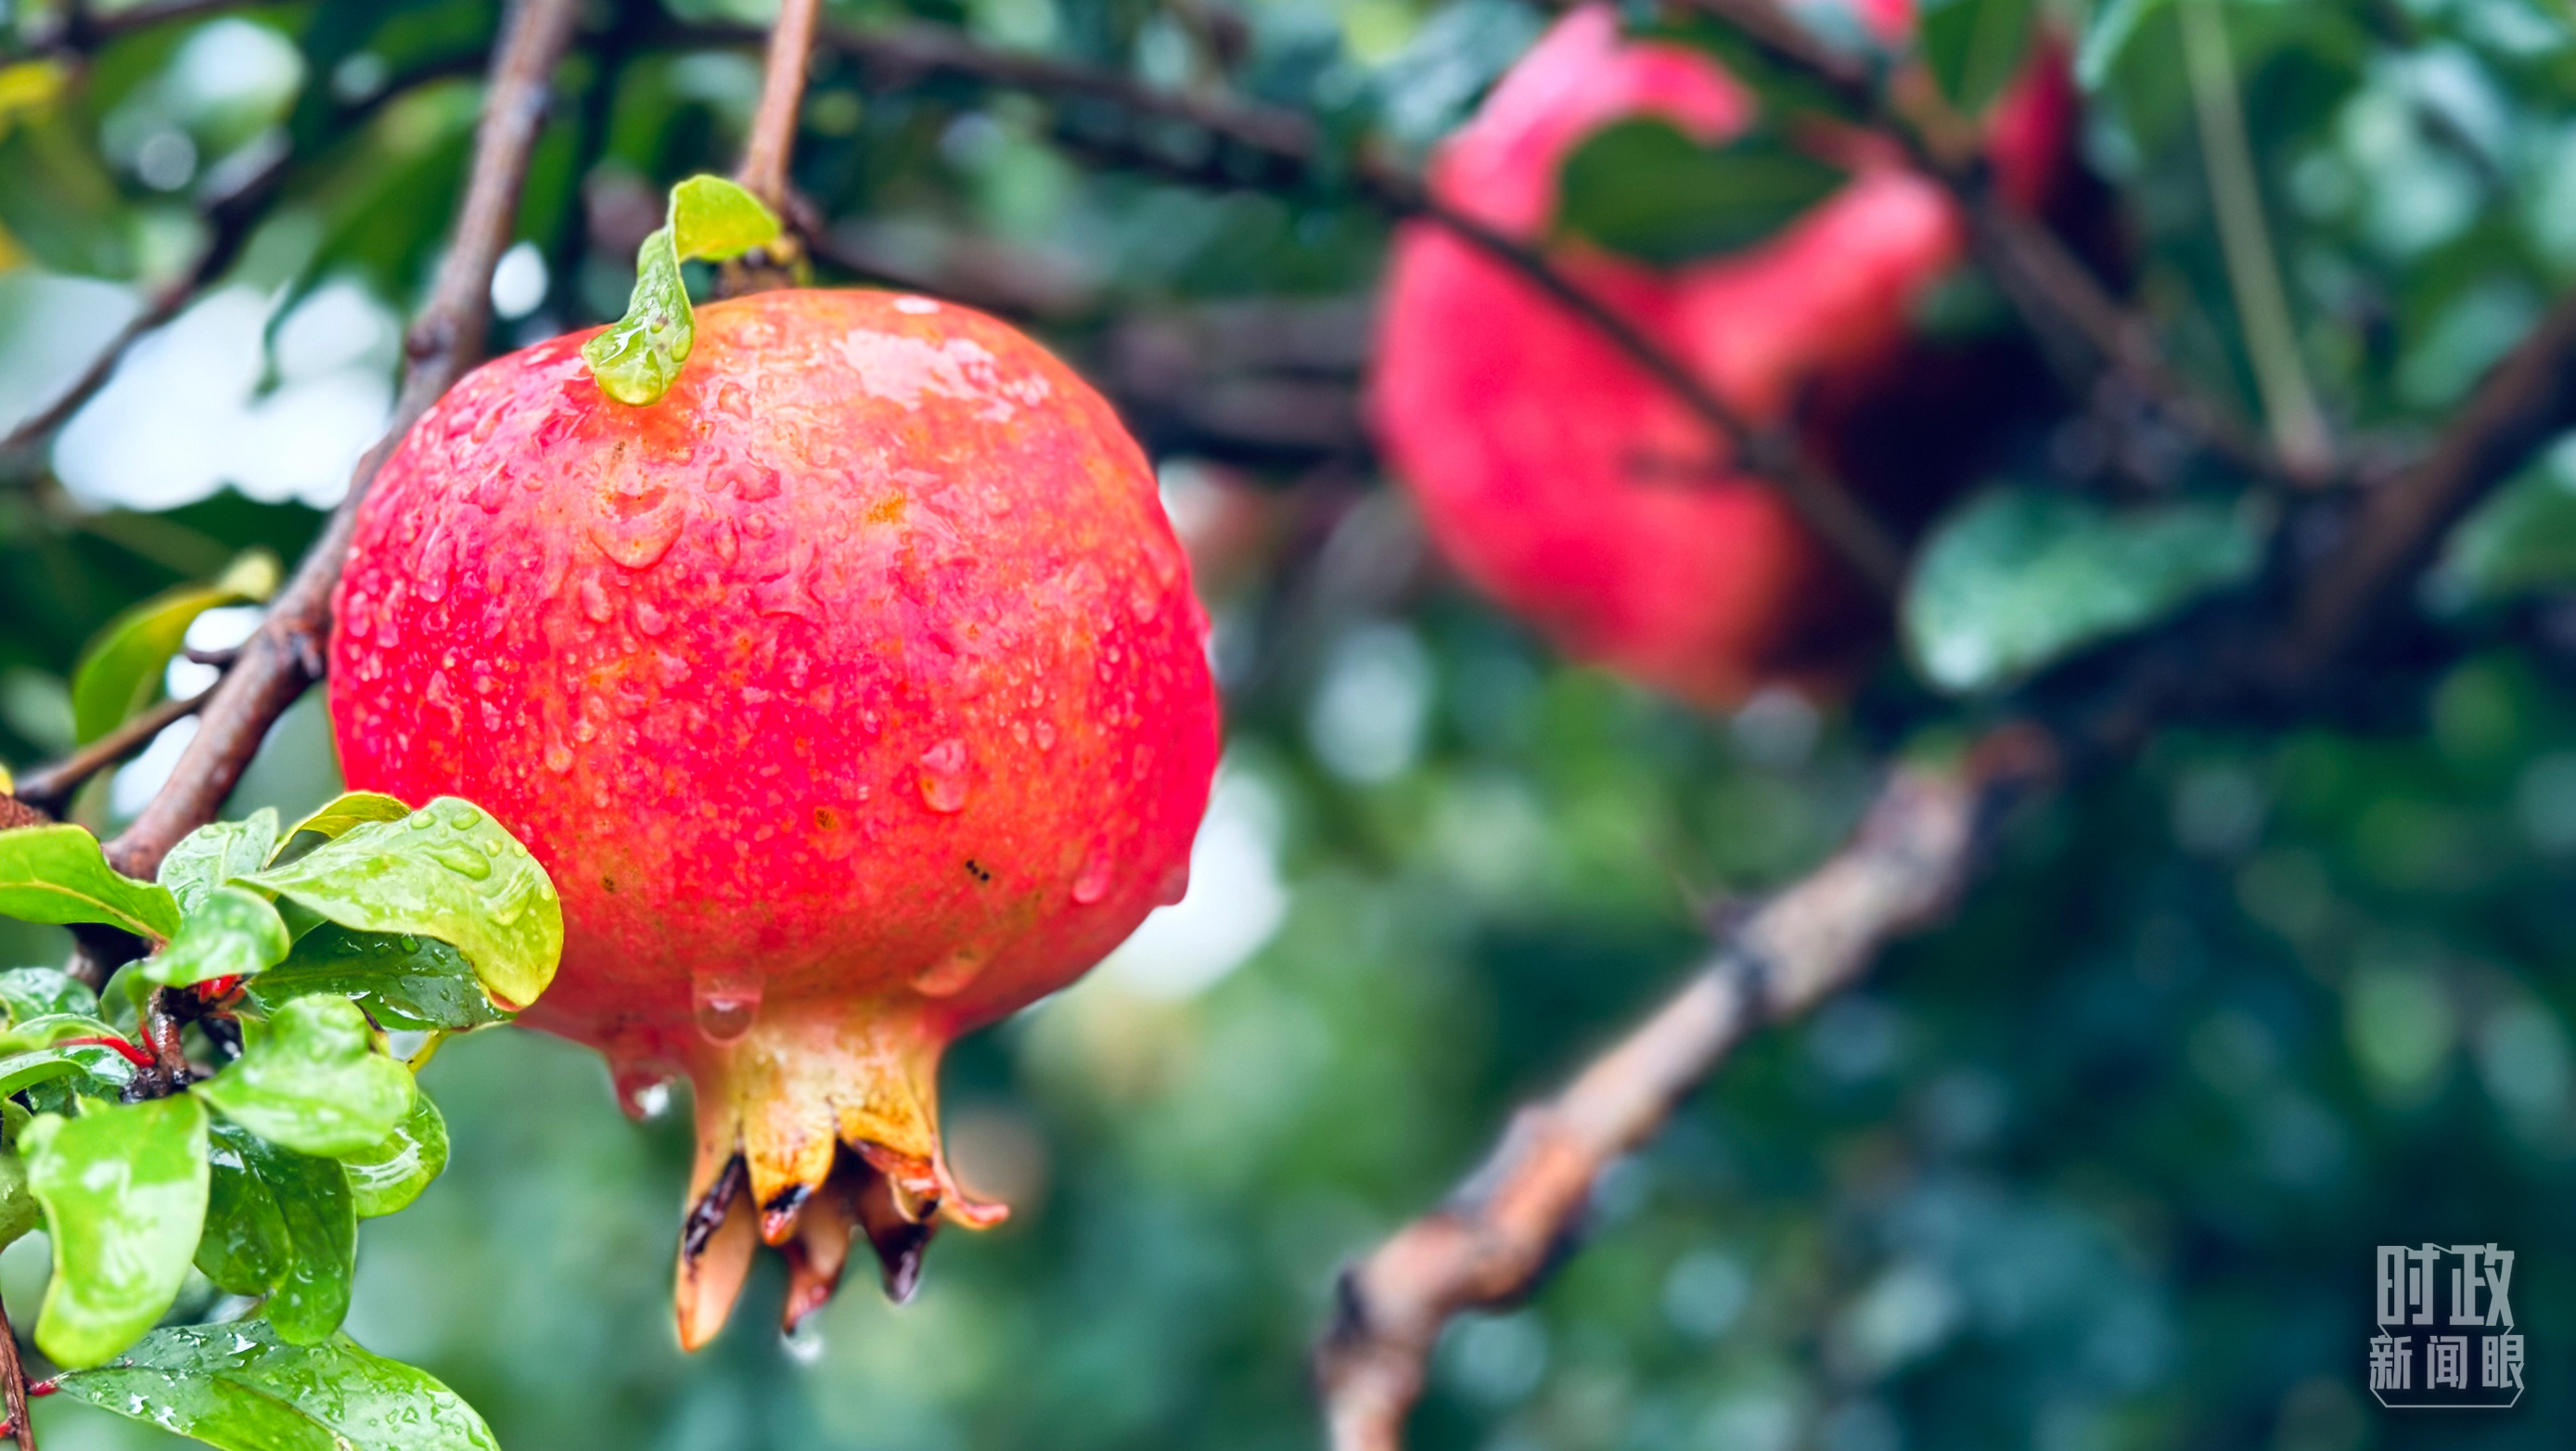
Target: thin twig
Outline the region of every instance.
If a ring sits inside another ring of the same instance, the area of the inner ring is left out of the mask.
[[[202,709],[214,692],[212,688],[189,697],[167,699],[135,715],[56,762],[32,770],[19,778],[15,795],[21,802],[58,814],[85,781],[145,749],[166,727]]]
[[[14,1439],[19,1451],[36,1451],[37,1445],[30,1416],[27,1383],[14,1329],[5,1312],[5,1307],[0,1307],[0,1407],[4,1407],[8,1420],[8,1432]]]
[[[784,0],[770,32],[761,93],[735,180],[774,210],[785,207],[789,193],[788,168],[795,140],[820,0]]]
[[[2276,452],[2297,467],[2312,471],[2331,465],[2332,443],[2300,353],[2264,213],[2223,14],[2216,0],[2182,0],[2179,10],[2185,54],[2222,249],[2247,350]]]
[[[322,674],[331,603],[353,532],[355,512],[384,459],[410,427],[482,353],[493,265],[509,242],[528,159],[543,120],[551,76],[569,40],[579,8],[578,0],[519,0],[493,58],[466,196],[427,303],[406,337],[408,368],[388,433],[355,468],[348,493],[204,709],[201,726],[168,782],[131,826],[108,845],[110,860],[128,875],[148,877],[178,838],[213,817],[279,715]]]
[[[1318,1350],[1316,1368],[1335,1451],[1395,1451],[1441,1329],[1462,1310],[1502,1304],[1527,1292],[1575,1231],[1601,1172],[1649,1139],[1736,1043],[1766,1022],[1797,1013],[1856,978],[1887,942],[1941,919],[1970,878],[1994,823],[2013,802],[2054,776],[2056,759],[2045,735],[2015,726],[1995,733],[1955,772],[1901,769],[1886,783],[1849,845],[1752,916],[1680,992],[1547,1101],[1522,1110],[1494,1154],[1446,1205],[1408,1225],[1340,1278],[1334,1322]]]

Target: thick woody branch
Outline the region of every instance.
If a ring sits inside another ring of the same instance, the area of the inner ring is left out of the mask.
[[[172,844],[216,813],[279,715],[321,675],[331,606],[354,526],[354,514],[381,464],[403,434],[482,354],[492,270],[511,235],[527,163],[541,124],[551,76],[567,45],[579,8],[577,0],[518,0],[492,62],[465,200],[426,305],[405,339],[409,364],[388,434],[358,463],[346,496],[202,712],[202,723],[168,782],[127,830],[108,845],[111,862],[130,875],[150,877]]]
[[[1577,1229],[1598,1177],[1612,1162],[1654,1137],[1677,1106],[1744,1037],[1767,1022],[1798,1013],[1859,976],[1888,942],[1942,919],[1975,870],[1994,823],[2009,806],[2056,774],[2056,751],[2036,729],[2012,726],[1989,736],[1957,771],[1902,769],[1887,783],[1850,842],[1825,864],[1755,913],[1673,999],[1593,1062],[1558,1095],[1523,1110],[1493,1156],[1445,1206],[1409,1225],[1342,1276],[1335,1319],[1318,1352],[1316,1368],[1336,1451],[1396,1451],[1440,1331],[1460,1311],[1506,1303],[1528,1292]]]

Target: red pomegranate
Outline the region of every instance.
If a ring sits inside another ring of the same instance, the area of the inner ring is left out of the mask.
[[[1401,228],[1391,264],[1369,411],[1393,469],[1412,489],[1438,545],[1469,579],[1569,650],[1704,706],[1725,707],[1772,681],[1808,681],[1841,665],[1854,637],[1872,633],[1877,609],[1768,486],[1730,471],[1731,444],[1585,322],[1502,264],[1431,223]],[[1849,144],[1850,182],[1759,246],[1664,272],[1578,248],[1558,249],[1562,269],[1690,365],[1744,417],[1771,423],[1813,397],[1847,408],[1898,371],[1911,307],[1963,255],[1963,224],[1946,193],[1877,147]],[[1557,167],[1589,133],[1617,119],[1653,115],[1712,145],[1744,131],[1756,101],[1705,53],[1676,43],[1623,41],[1613,9],[1591,3],[1571,11],[1500,81],[1475,118],[1436,151],[1427,180],[1437,197],[1520,239],[1544,238],[1554,217]],[[2047,44],[1988,120],[1999,187],[2014,204],[2037,210],[2063,163],[2074,103],[2061,52]],[[1903,0],[1869,0],[1860,17],[1882,39],[1900,40],[1912,17]]]
[[[687,366],[659,403],[631,408],[601,394],[570,335],[489,363],[459,384],[403,440],[360,510],[331,649],[332,706],[349,781],[414,801],[449,793],[479,802],[531,846],[562,890],[568,938],[560,975],[526,1020],[604,1051],[625,1099],[675,1074],[695,1081],[699,1145],[678,1292],[682,1340],[693,1348],[721,1328],[759,1237],[789,1252],[791,1324],[830,1295],[857,1224],[885,1258],[889,1290],[905,1294],[936,1218],[982,1226],[1004,1213],[965,1194],[945,1166],[936,1125],[936,1072],[945,1043],[1071,982],[1183,887],[1218,748],[1201,612],[1144,459],[1103,400],[1039,346],[992,318],[918,297],[794,290],[704,306]]]

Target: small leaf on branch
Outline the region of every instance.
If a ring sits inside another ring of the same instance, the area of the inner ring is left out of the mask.
[[[1968,115],[1978,115],[2007,87],[2019,70],[2037,24],[2038,0],[1927,0],[1920,8],[1920,45],[1936,83],[1952,104]]]
[[[647,236],[638,251],[637,277],[626,315],[583,345],[582,352],[605,394],[619,402],[638,407],[655,403],[665,394],[694,346],[694,320],[680,264],[690,259],[728,260],[776,239],[782,233],[778,218],[748,191],[720,178],[700,174],[680,182],[670,193],[666,224]]]
[[[93,1017],[97,1014],[97,996],[87,985],[56,968],[28,967],[0,971],[0,1007],[5,1007],[12,1024],[55,1014],[74,1014]]]
[[[74,670],[71,686],[76,736],[85,742],[101,736],[159,696],[168,661],[183,647],[188,627],[207,609],[266,600],[281,579],[277,559],[263,549],[245,552],[212,583],[177,588],[135,606],[113,619],[92,642]]]
[[[515,1009],[533,1001],[552,979],[564,944],[561,906],[544,871],[522,845],[483,811],[456,798],[440,798],[400,819],[365,821],[301,857],[241,879],[244,883],[278,893],[334,922],[359,931],[427,936],[454,945],[495,1000]]]
[[[306,994],[327,993],[353,998],[382,1025],[395,1029],[465,1030],[510,1020],[510,1014],[496,1005],[462,955],[451,945],[428,937],[356,931],[326,922],[298,940],[284,962],[247,985],[254,1001],[266,1008]]]
[[[390,1215],[408,1206],[444,1171],[449,1155],[449,1140],[443,1116],[426,1093],[418,1093],[412,1109],[385,1140],[374,1147],[341,1159],[360,1219]]]
[[[95,837],[77,825],[61,824],[0,831],[0,915],[56,925],[90,923],[107,925],[150,938],[166,940],[178,931],[181,915],[175,898],[162,886],[125,877],[109,867]]]
[[[1764,239],[1836,190],[1845,181],[1845,173],[1758,131],[1721,147],[1705,146],[1662,119],[1619,120],[1590,135],[1566,160],[1560,172],[1559,229],[1616,252],[1661,265],[1743,248]]]
[[[178,933],[163,950],[142,963],[143,979],[159,986],[184,987],[224,977],[250,977],[283,961],[292,945],[287,926],[270,900],[240,887],[218,887],[185,917]]]
[[[157,874],[159,882],[173,893],[183,913],[193,912],[209,893],[237,876],[251,874],[265,867],[279,844],[278,818],[274,808],[264,808],[242,821],[210,823],[188,834],[165,856]]]
[[[278,1145],[306,1154],[327,1157],[369,1150],[383,1140],[410,1109],[415,1087],[405,1066],[376,1051],[364,1014],[346,998],[315,994],[285,1002],[265,1024],[244,1020],[244,1056],[192,1090],[226,1117]]]
[[[68,1368],[96,1365],[132,1345],[169,1309],[187,1273],[204,1219],[208,1190],[208,1124],[202,1104],[180,1095],[133,1105],[95,1107],[76,1118],[40,1115],[22,1133],[31,1189],[43,1208],[53,1256],[53,1271],[34,1338],[46,1355]]]
[[[64,1374],[55,1381],[60,1394],[194,1438],[225,1451],[499,1451],[498,1443],[479,1415],[461,1398],[424,1371],[374,1355],[342,1335],[310,1348],[291,1344],[268,1323],[250,1321],[216,1325],[178,1326],[156,1331],[111,1365]]]
[[[286,835],[287,840],[308,832],[335,839],[357,826],[372,822],[400,821],[410,814],[410,808],[394,796],[373,792],[349,792],[343,794],[300,821]]]
[[[328,1341],[346,1317],[355,1265],[357,1215],[349,1176],[337,1162],[287,1152],[234,1124],[216,1124],[211,1129],[209,1206],[194,1263],[213,1283],[235,1294],[267,1297],[266,1316],[282,1338],[302,1346]]]
[[[2004,684],[2082,647],[2139,628],[2256,569],[2261,557],[2261,528],[2245,511],[2209,503],[2168,503],[2118,511],[2057,493],[2007,487],[1981,495],[1937,528],[1909,582],[1902,610],[1905,642],[1925,677],[1944,690],[1967,693]]]

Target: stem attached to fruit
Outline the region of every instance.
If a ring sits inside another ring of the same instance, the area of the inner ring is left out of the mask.
[[[172,844],[215,814],[278,717],[321,676],[333,594],[352,537],[355,511],[381,463],[407,430],[481,355],[492,271],[511,237],[528,160],[545,112],[551,76],[569,41],[579,10],[578,0],[521,0],[493,59],[464,204],[426,305],[405,340],[409,366],[387,434],[356,466],[347,495],[204,708],[200,727],[165,786],[107,850],[119,871],[149,879]]]

